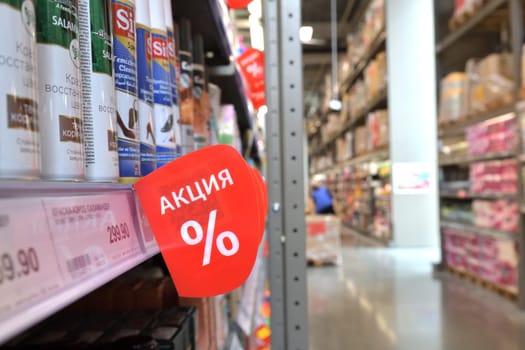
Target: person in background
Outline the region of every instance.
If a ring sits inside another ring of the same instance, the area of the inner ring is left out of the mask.
[[[315,206],[315,210],[317,214],[327,215],[331,214],[335,214],[333,206],[333,201],[332,196],[330,192],[326,186],[319,182],[312,182],[312,191],[311,195]]]

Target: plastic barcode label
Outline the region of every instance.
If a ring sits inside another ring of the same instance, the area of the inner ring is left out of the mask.
[[[134,199],[132,194],[124,192],[116,192],[106,195],[84,196],[64,198],[50,198],[44,199],[44,204],[57,253],[59,264],[67,280],[76,280],[87,277],[116,263],[141,253],[141,248],[135,226],[133,204]]]
[[[0,296],[0,319],[17,312],[21,309],[41,301],[52,295],[63,286],[64,280],[58,266],[57,259],[48,227],[45,212],[40,199],[2,199],[0,203]]]

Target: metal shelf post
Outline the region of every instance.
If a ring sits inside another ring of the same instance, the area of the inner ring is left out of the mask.
[[[268,189],[270,208],[267,227],[270,247],[269,272],[271,290],[272,322],[272,349],[277,350],[291,349],[304,350],[308,348],[307,340],[308,328],[306,284],[305,231],[304,205],[303,150],[302,52],[299,38],[301,0],[266,0],[264,9],[266,74],[266,95],[268,107],[267,123]]]

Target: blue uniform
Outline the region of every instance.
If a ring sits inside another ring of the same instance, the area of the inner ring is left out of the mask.
[[[329,191],[326,187],[319,187],[313,191],[312,196],[315,203],[316,211],[316,213],[320,213],[332,206],[332,199],[331,195]]]

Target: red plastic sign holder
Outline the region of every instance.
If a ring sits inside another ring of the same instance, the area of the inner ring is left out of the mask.
[[[266,188],[260,174],[250,167],[238,152],[230,146],[218,145],[193,152],[170,163],[139,180],[134,186],[143,209],[148,219],[179,294],[186,297],[206,297],[226,293],[240,286],[247,278],[252,270],[263,234],[267,207]]]

